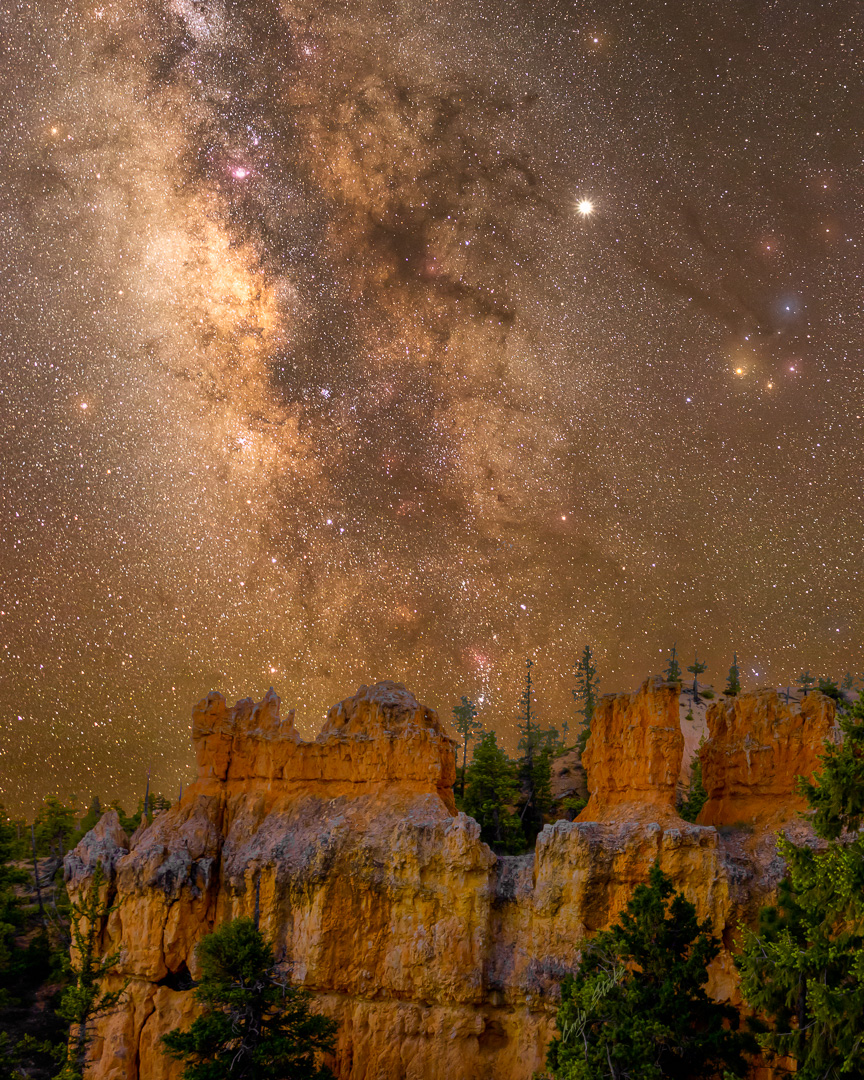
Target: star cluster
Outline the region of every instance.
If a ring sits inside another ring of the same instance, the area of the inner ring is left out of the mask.
[[[311,736],[327,706],[374,678],[396,677],[446,714],[462,693],[483,698],[482,719],[511,739],[525,657],[533,655],[541,718],[572,723],[571,668],[580,647],[592,644],[605,690],[627,688],[658,667],[670,642],[704,656],[719,679],[737,648],[746,682],[786,682],[804,667],[831,675],[861,671],[862,494],[862,31],[847,3],[607,3],[375,0],[143,0],[140,4],[15,2],[0,49],[0,360],[0,500],[0,798],[28,813],[46,790],[133,800],[148,766],[167,795],[189,779],[188,707],[211,688],[259,696],[273,683]]]

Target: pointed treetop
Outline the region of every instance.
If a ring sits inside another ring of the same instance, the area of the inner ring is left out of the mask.
[[[664,672],[664,677],[667,682],[680,682],[682,674],[680,665],[677,658],[677,642],[672,646],[667,666]]]
[[[729,670],[727,681],[727,685],[724,691],[724,695],[734,696],[740,693],[741,689],[740,676],[737,658],[737,652],[733,652],[733,663]]]

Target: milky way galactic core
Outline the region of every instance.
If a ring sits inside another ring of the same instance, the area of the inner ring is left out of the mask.
[[[2,323],[0,794],[12,810],[31,809],[47,790],[132,800],[152,762],[155,786],[169,794],[190,777],[189,705],[211,689],[259,697],[272,683],[313,735],[327,706],[372,680],[396,677],[446,716],[463,693],[481,701],[481,717],[511,744],[526,656],[532,655],[541,723],[573,722],[572,662],[586,643],[593,647],[604,690],[626,689],[657,669],[673,640],[685,660],[697,646],[719,682],[737,649],[746,685],[788,682],[804,667],[832,676],[861,672],[862,483],[862,29],[851,3],[571,3],[162,0],[138,4],[44,2],[7,10],[0,69],[0,316]]]

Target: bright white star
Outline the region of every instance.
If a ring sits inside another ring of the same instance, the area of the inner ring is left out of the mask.
[[[579,213],[583,216],[588,216],[593,213],[594,208],[593,204],[590,200],[584,199],[579,202],[577,208]]]

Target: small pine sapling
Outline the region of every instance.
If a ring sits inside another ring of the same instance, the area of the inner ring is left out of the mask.
[[[694,675],[694,679],[692,692],[692,696],[694,704],[699,702],[698,685],[698,676],[706,670],[707,665],[698,660],[698,650],[694,655],[694,661],[693,665],[688,666],[687,670]]]
[[[677,658],[677,642],[672,646],[667,666],[664,672],[664,679],[668,682],[681,682],[682,676],[681,668]]]
[[[727,681],[727,685],[723,692],[726,696],[735,696],[739,694],[741,690],[740,676],[737,658],[737,652],[733,652],[733,663],[729,670]]]

